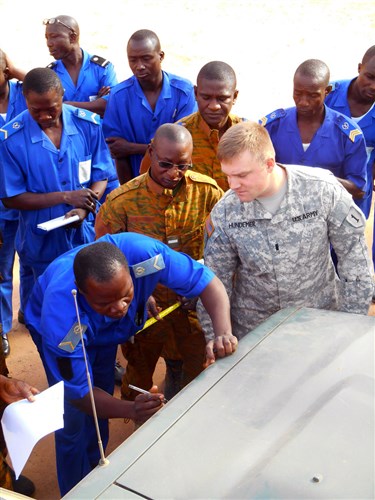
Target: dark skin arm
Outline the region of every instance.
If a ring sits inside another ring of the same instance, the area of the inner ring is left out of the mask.
[[[127,182],[133,178],[133,173],[130,161],[130,158],[122,158],[120,159],[115,159],[116,168],[117,174],[120,184],[123,184]]]
[[[36,388],[31,386],[26,382],[16,379],[6,377],[0,374],[0,399],[5,402],[9,404],[25,398],[32,402],[35,400],[34,396],[40,392]]]
[[[6,54],[5,53],[6,61],[6,66],[5,73],[7,77],[9,80],[14,78],[15,79],[22,81],[26,75],[26,71],[23,70],[19,68],[18,69]]]
[[[2,199],[4,205],[8,208],[13,208],[21,210],[36,210],[50,207],[61,204],[67,204],[93,213],[95,212],[96,202],[103,194],[107,184],[106,180],[93,183],[91,187],[73,191],[62,191],[46,193],[36,193],[26,192],[16,196]]]
[[[213,279],[200,295],[201,302],[210,316],[215,334],[215,339],[207,343],[206,350],[206,360],[207,364],[211,364],[215,362],[215,354],[219,357],[224,357],[233,353],[237,349],[238,341],[236,337],[232,335],[230,315],[230,306],[229,299],[224,286],[220,280],[215,276]]]
[[[93,101],[81,102],[74,102],[68,101],[64,104],[68,104],[76,107],[85,109],[97,114],[103,117],[105,112],[107,102],[105,99],[98,97],[97,99]],[[109,89],[111,89],[108,87],[104,87]],[[107,94],[102,94],[105,95]]]
[[[96,387],[93,388],[96,410],[98,418],[108,419],[111,418],[129,418],[138,423],[143,423],[155,413],[163,406],[164,397],[163,394],[157,392],[158,390],[157,386],[153,386],[150,391],[152,395],[139,394],[134,401],[127,401],[116,398]],[[82,398],[71,401],[78,409],[87,414],[92,415],[92,408],[89,393]]]
[[[130,142],[121,137],[107,137],[106,142],[109,148],[112,158],[115,159],[117,172],[118,177],[120,184],[124,184],[133,178],[129,155],[139,154],[143,155],[146,153],[148,145],[144,144]]]
[[[356,199],[362,199],[365,193],[365,192],[360,189],[351,181],[344,179],[335,177],[337,178],[337,179],[350,194]]]
[[[121,137],[107,137],[106,141],[110,150],[112,157],[116,159],[126,157],[130,155],[137,154],[144,155],[147,149],[148,145],[146,144],[136,143],[130,142],[125,139]]]

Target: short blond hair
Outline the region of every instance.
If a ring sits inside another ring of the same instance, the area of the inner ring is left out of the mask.
[[[269,135],[266,129],[258,123],[250,121],[242,122],[232,126],[224,133],[218,144],[217,156],[220,162],[232,159],[247,150],[258,160],[262,162],[269,158],[275,158],[275,152]]]

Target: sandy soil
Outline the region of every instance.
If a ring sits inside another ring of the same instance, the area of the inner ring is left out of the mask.
[[[166,70],[195,80],[198,70],[209,60],[223,60],[232,65],[238,77],[239,98],[234,109],[236,113],[254,120],[274,109],[292,105],[291,96],[292,78],[297,65],[309,58],[320,58],[330,66],[332,79],[353,78],[363,54],[374,41],[375,2],[362,0],[226,0],[160,0],[156,2],[149,0],[112,0],[109,4],[94,0],[89,3],[65,0],[63,6],[46,0],[0,0],[0,14],[2,22],[2,47],[18,65],[27,70],[39,66],[46,66],[51,60],[44,39],[43,18],[69,13],[78,20],[81,30],[81,46],[90,52],[106,57],[114,63],[120,81],[130,76],[125,54],[126,42],[133,32],[142,28],[153,29],[159,36],[166,55],[163,65]],[[7,362],[12,375],[28,381],[43,391],[47,386],[40,359],[26,329],[15,320],[14,328],[10,335],[11,354]],[[52,500],[60,498],[56,478],[53,437],[49,436],[40,441],[33,451],[23,472],[36,483],[36,498]],[[107,452],[114,449],[133,431],[132,424],[125,425],[121,420],[111,420],[111,438]],[[156,383],[160,382],[163,376],[163,364],[161,360],[157,372]],[[372,222],[368,222],[368,242],[372,240]],[[14,312],[16,316],[18,308],[18,291],[16,287]],[[370,312],[375,316],[375,305]]]

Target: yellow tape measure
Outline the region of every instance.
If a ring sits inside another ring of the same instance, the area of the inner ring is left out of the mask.
[[[159,315],[162,319],[163,318],[181,306],[181,302],[176,302],[176,303],[160,312]],[[148,319],[145,323],[143,328],[135,333],[136,334],[144,330],[150,326],[158,321],[159,320],[153,317]]]

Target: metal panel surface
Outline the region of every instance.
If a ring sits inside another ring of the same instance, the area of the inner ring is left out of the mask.
[[[110,455],[110,466],[97,468],[64,498],[110,498],[105,491],[114,481],[149,498],[201,499],[226,498],[374,498],[374,351],[375,317],[302,308],[280,311],[240,341],[239,350],[233,355],[217,362],[203,373]]]

